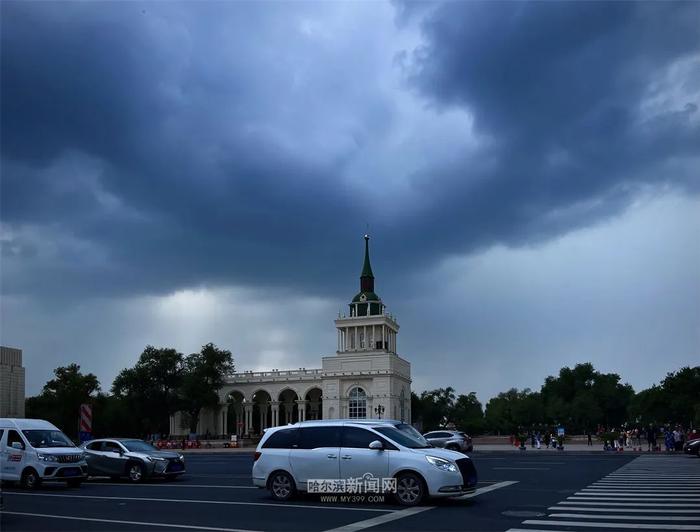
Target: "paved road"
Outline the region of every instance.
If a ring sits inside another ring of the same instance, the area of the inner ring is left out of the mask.
[[[581,453],[540,454],[529,452],[477,453],[472,454],[480,476],[479,493],[466,499],[433,501],[417,509],[406,509],[390,504],[349,504],[322,502],[318,497],[304,497],[291,503],[275,503],[264,491],[251,487],[250,472],[252,457],[248,454],[188,454],[188,474],[177,481],[131,485],[125,482],[92,481],[77,489],[49,485],[38,492],[25,492],[9,486],[4,491],[6,509],[0,519],[1,531],[48,530],[200,530],[218,531],[285,530],[312,531],[335,530],[482,530],[486,531],[549,530],[619,530],[632,528],[666,530],[700,530],[700,459],[683,456],[645,456]]]

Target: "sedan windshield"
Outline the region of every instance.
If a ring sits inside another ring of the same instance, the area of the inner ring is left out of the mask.
[[[141,440],[129,440],[120,442],[130,451],[135,452],[150,452],[157,451],[157,449],[149,444]]]
[[[56,430],[24,430],[22,431],[32,447],[36,448],[59,447],[75,447],[72,441],[60,431]]]
[[[393,426],[394,425],[384,425],[373,427],[373,429],[397,443],[405,447],[416,449],[432,447],[423,437],[419,432],[410,425],[404,423]]]

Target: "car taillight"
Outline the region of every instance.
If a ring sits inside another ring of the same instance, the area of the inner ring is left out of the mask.
[[[257,450],[254,454],[253,460],[254,462],[258,460],[260,457],[262,453],[258,451]]]

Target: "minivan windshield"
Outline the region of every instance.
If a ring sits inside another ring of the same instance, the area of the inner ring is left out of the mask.
[[[59,430],[45,429],[40,430],[23,430],[22,432],[29,442],[30,445],[35,448],[60,447],[73,447],[75,446],[73,442]]]
[[[153,452],[158,450],[149,444],[141,440],[128,440],[126,441],[122,441],[122,443],[129,451],[136,452]]]
[[[432,447],[418,431],[410,425],[403,423],[396,425],[382,425],[373,427],[373,429],[397,443],[405,447],[416,449]]]

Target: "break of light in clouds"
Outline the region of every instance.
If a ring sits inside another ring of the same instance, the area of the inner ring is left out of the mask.
[[[73,361],[98,374],[105,390],[118,370],[133,363],[146,343],[172,346],[189,353],[210,340],[233,351],[238,369],[316,367],[336,347],[332,319],[356,291],[365,224],[370,223],[377,290],[402,324],[398,350],[413,364],[414,390],[449,385],[460,391],[476,390],[482,400],[514,385],[535,387],[564,364],[592,361],[598,369],[618,372],[639,389],[700,358],[698,173],[700,158],[700,4],[680,2],[510,3],[327,3],[2,2],[2,343],[25,349],[28,393],[37,393],[55,366]]]

